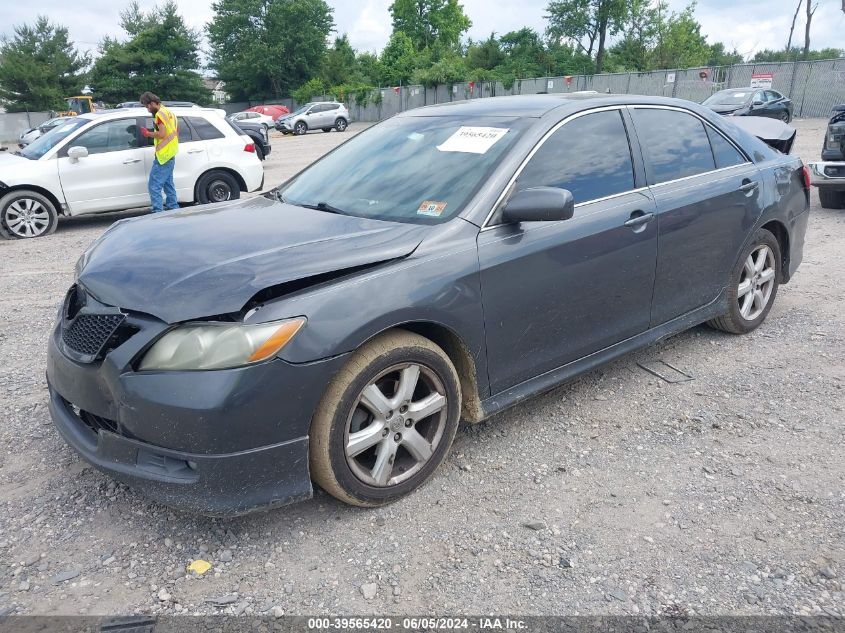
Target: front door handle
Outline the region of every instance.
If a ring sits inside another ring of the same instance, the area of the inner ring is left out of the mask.
[[[628,227],[636,227],[644,225],[651,221],[655,214],[651,212],[645,213],[641,211],[634,211],[629,219],[623,224]]]
[[[189,154],[191,154],[200,153],[204,151],[203,149],[192,149],[187,152]]]
[[[758,182],[749,180],[750,179],[744,179],[741,186],[739,188],[740,191],[747,192],[751,192],[758,188]]]
[[[141,162],[141,159],[137,158],[133,158],[135,159],[128,159],[124,161],[123,160],[123,164],[127,165]]]

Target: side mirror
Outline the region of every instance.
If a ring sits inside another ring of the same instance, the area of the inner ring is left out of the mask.
[[[77,162],[80,158],[88,157],[88,152],[87,148],[80,146],[74,146],[68,149],[68,156],[71,162]]]
[[[574,200],[572,194],[569,190],[552,187],[537,187],[523,190],[514,194],[503,209],[503,221],[508,222],[551,221],[558,221],[570,219],[574,213]]]

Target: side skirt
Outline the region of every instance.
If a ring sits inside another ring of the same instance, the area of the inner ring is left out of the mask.
[[[482,400],[483,417],[469,422],[479,422],[518,404],[527,399],[549,391],[578,376],[628,353],[648,346],[723,314],[727,311],[727,300],[726,289],[723,289],[719,296],[710,303],[673,320],[622,341],[609,347],[523,382],[499,393]]]

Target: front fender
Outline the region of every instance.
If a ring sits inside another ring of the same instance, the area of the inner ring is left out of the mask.
[[[410,323],[429,323],[446,328],[459,337],[474,358],[481,391],[485,393],[487,384],[486,349],[477,249],[475,242],[478,227],[457,219],[455,230],[446,238],[433,239],[409,257],[369,271],[300,293],[269,302],[247,318],[247,322],[262,322],[303,315],[308,319],[307,326],[280,352],[280,357],[291,363],[307,363],[352,351],[383,331]]]

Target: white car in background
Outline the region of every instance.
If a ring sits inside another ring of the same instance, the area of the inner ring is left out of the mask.
[[[269,128],[274,126],[275,122],[272,117],[262,113],[251,111],[243,111],[226,116],[231,122],[238,123],[243,121],[260,123]]]
[[[22,148],[61,124],[70,117],[56,117],[50,119],[39,125],[23,132],[20,136],[18,146]]]
[[[72,216],[145,207],[151,204],[147,186],[148,177],[155,157],[152,141],[140,135],[140,127],[153,128],[153,117],[143,107],[92,113],[70,118],[20,151],[0,156],[0,236],[12,239],[39,237],[54,232],[58,215]],[[174,182],[179,203],[213,203],[239,198],[241,192],[261,190],[264,178],[263,166],[256,154],[253,140],[235,128],[224,118],[198,108],[171,108],[179,123],[179,148],[174,169]]]

